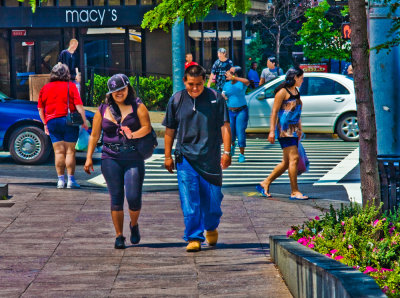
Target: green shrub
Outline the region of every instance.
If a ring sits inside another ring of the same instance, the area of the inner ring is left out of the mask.
[[[139,77],[139,96],[143,102],[146,106],[148,110],[165,110],[168,101],[172,94],[172,81],[170,77],[160,78],[152,76],[148,77]],[[93,95],[93,105],[98,106],[105,100],[106,93],[108,92],[107,83],[109,76],[103,76],[95,74],[94,76]],[[134,75],[133,77],[129,77],[130,82],[134,89],[137,90],[137,79]],[[87,88],[90,88],[90,79],[86,84]]]
[[[335,210],[331,207],[330,212],[326,213],[322,218],[317,217],[305,223],[301,226],[293,226],[291,230],[287,232],[287,236],[308,247],[328,257],[341,262],[373,277],[384,293],[390,297],[400,297],[400,213],[398,212],[381,215],[380,210],[373,205],[363,209],[357,205],[351,205],[348,207],[341,207],[340,210]]]

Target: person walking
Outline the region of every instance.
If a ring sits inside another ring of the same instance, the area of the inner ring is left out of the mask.
[[[142,204],[142,187],[145,173],[144,160],[132,144],[132,140],[143,137],[151,132],[151,125],[148,110],[142,102],[136,95],[126,75],[122,74],[115,74],[107,82],[109,92],[107,93],[105,103],[101,104],[94,117],[84,170],[89,175],[93,169],[92,155],[103,130],[103,143],[101,160],[101,170],[107,184],[111,200],[111,215],[116,234],[114,248],[119,249],[125,249],[125,238],[123,234],[124,212],[124,197],[126,196],[129,208],[131,240],[132,245],[140,242],[140,235],[138,221]]]
[[[70,72],[71,80],[76,86],[79,92],[80,92],[80,86],[81,78],[80,74],[78,70],[78,58],[76,52],[77,46],[78,48],[79,42],[75,39],[71,39],[69,43],[69,47],[61,52],[59,56],[58,61],[59,63],[66,64],[68,67]]]
[[[298,142],[302,135],[301,128],[301,121],[300,119],[302,107],[302,103],[298,89],[301,85],[303,81],[303,76],[304,72],[300,68],[296,67],[288,70],[285,81],[278,86],[275,90],[275,98],[270,120],[270,130],[268,140],[271,144],[274,144],[276,135],[283,151],[283,158],[281,163],[277,165],[269,176],[255,188],[264,196],[271,197],[269,189],[272,182],[288,169],[291,188],[290,200],[307,200],[308,198],[299,191],[297,181],[297,173],[299,157],[298,150]]]
[[[232,66],[233,68],[233,64],[232,60],[228,59],[226,49],[224,48],[220,48],[217,53],[218,57],[218,58],[215,62],[212,67],[211,73],[208,81],[207,86],[209,88],[211,87],[211,83],[215,80],[216,90],[221,92],[226,80],[225,74]]]
[[[258,87],[259,85],[260,80],[259,75],[257,71],[258,63],[256,62],[252,62],[251,65],[251,67],[248,73],[248,79],[250,82],[250,87],[254,89]]]
[[[185,56],[185,69],[189,67],[190,66],[194,65],[198,65],[199,64],[193,61],[193,57],[192,53],[187,53]]]
[[[220,94],[214,90],[204,87],[206,74],[204,69],[198,65],[187,67],[184,74],[185,89],[174,94],[169,100],[163,124],[166,128],[165,135],[165,168],[172,174],[176,165],[181,206],[184,218],[185,228],[183,239],[188,242],[186,251],[193,252],[201,251],[201,244],[205,239],[210,246],[216,246],[218,239],[218,228],[222,214],[221,207],[223,196],[221,189],[222,183],[222,169],[226,169],[231,163],[230,145],[231,137],[228,112],[225,101]],[[175,166],[172,156],[172,149],[176,133]],[[221,142],[224,146],[224,151],[221,157]],[[204,230],[206,230],[206,234],[204,238]]]
[[[242,78],[242,69],[238,65],[230,69],[226,74],[227,81],[224,85],[222,95],[227,101],[227,105],[229,109],[229,115],[232,138],[231,155],[234,156],[236,144],[236,136],[238,140],[238,145],[240,149],[240,153],[238,158],[238,162],[241,163],[245,162],[245,158],[244,154],[246,145],[246,130],[249,117],[247,103],[245,97],[246,89],[250,83],[248,79]]]
[[[65,187],[65,168],[67,169],[68,179],[67,188],[80,188],[74,177],[76,163],[75,154],[75,147],[79,134],[79,127],[75,126],[70,126],[66,124],[66,117],[68,113],[68,101],[70,112],[78,111],[82,117],[83,121],[82,127],[88,131],[88,128],[83,104],[76,86],[70,82],[70,73],[67,65],[63,64],[57,64],[52,69],[50,75],[50,82],[41,88],[39,95],[38,102],[39,115],[44,125],[45,133],[50,136],[55,154],[55,166],[58,177],[57,188],[61,189]]]
[[[277,66],[277,62],[275,57],[269,57],[267,60],[267,68],[264,68],[261,74],[260,82],[259,85],[261,86],[266,83],[278,77],[279,76],[284,74],[283,70]]]

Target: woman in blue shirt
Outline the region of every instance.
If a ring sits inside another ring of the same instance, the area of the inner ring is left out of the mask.
[[[227,101],[227,105],[229,109],[230,123],[232,135],[232,141],[231,154],[234,155],[236,143],[236,138],[237,136],[240,153],[238,160],[239,163],[245,162],[245,158],[244,153],[246,145],[246,135],[245,130],[246,130],[249,117],[247,103],[245,97],[245,93],[247,88],[250,83],[249,79],[242,78],[242,69],[238,66],[234,66],[227,71],[225,75],[227,81],[224,85],[222,94]]]

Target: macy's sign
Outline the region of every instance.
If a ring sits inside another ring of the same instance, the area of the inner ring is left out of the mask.
[[[118,18],[116,9],[75,9],[71,10],[65,10],[65,19],[66,23],[98,23],[102,25],[105,19],[109,19],[113,22],[117,21]]]

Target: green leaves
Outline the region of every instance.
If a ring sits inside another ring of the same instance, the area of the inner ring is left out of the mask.
[[[234,16],[239,13],[244,13],[250,9],[250,0],[164,0],[152,10],[146,13],[142,22],[142,28],[147,28],[151,31],[158,29],[162,29],[168,32],[177,19],[183,20],[183,18],[188,25],[202,19],[207,16],[211,9],[219,7],[225,7],[226,12]]]
[[[315,7],[307,10],[306,14],[307,21],[303,24],[302,28],[298,33],[301,39],[295,44],[303,46],[304,55],[312,62],[319,62],[323,59],[349,60],[350,58],[351,50],[350,43],[344,40],[341,36],[341,32],[332,28],[333,23],[326,18],[326,16],[330,8],[330,6],[326,0]]]
[[[143,102],[149,110],[165,110],[167,104],[169,99],[172,95],[172,81],[170,77],[160,78],[152,76],[147,77],[139,77],[139,96]],[[109,76],[94,75],[93,98],[93,104],[96,106],[100,105],[105,99],[106,93],[108,92],[107,83]],[[136,91],[137,89],[137,77],[129,77],[130,83]],[[90,81],[86,85],[89,89],[90,85]]]

